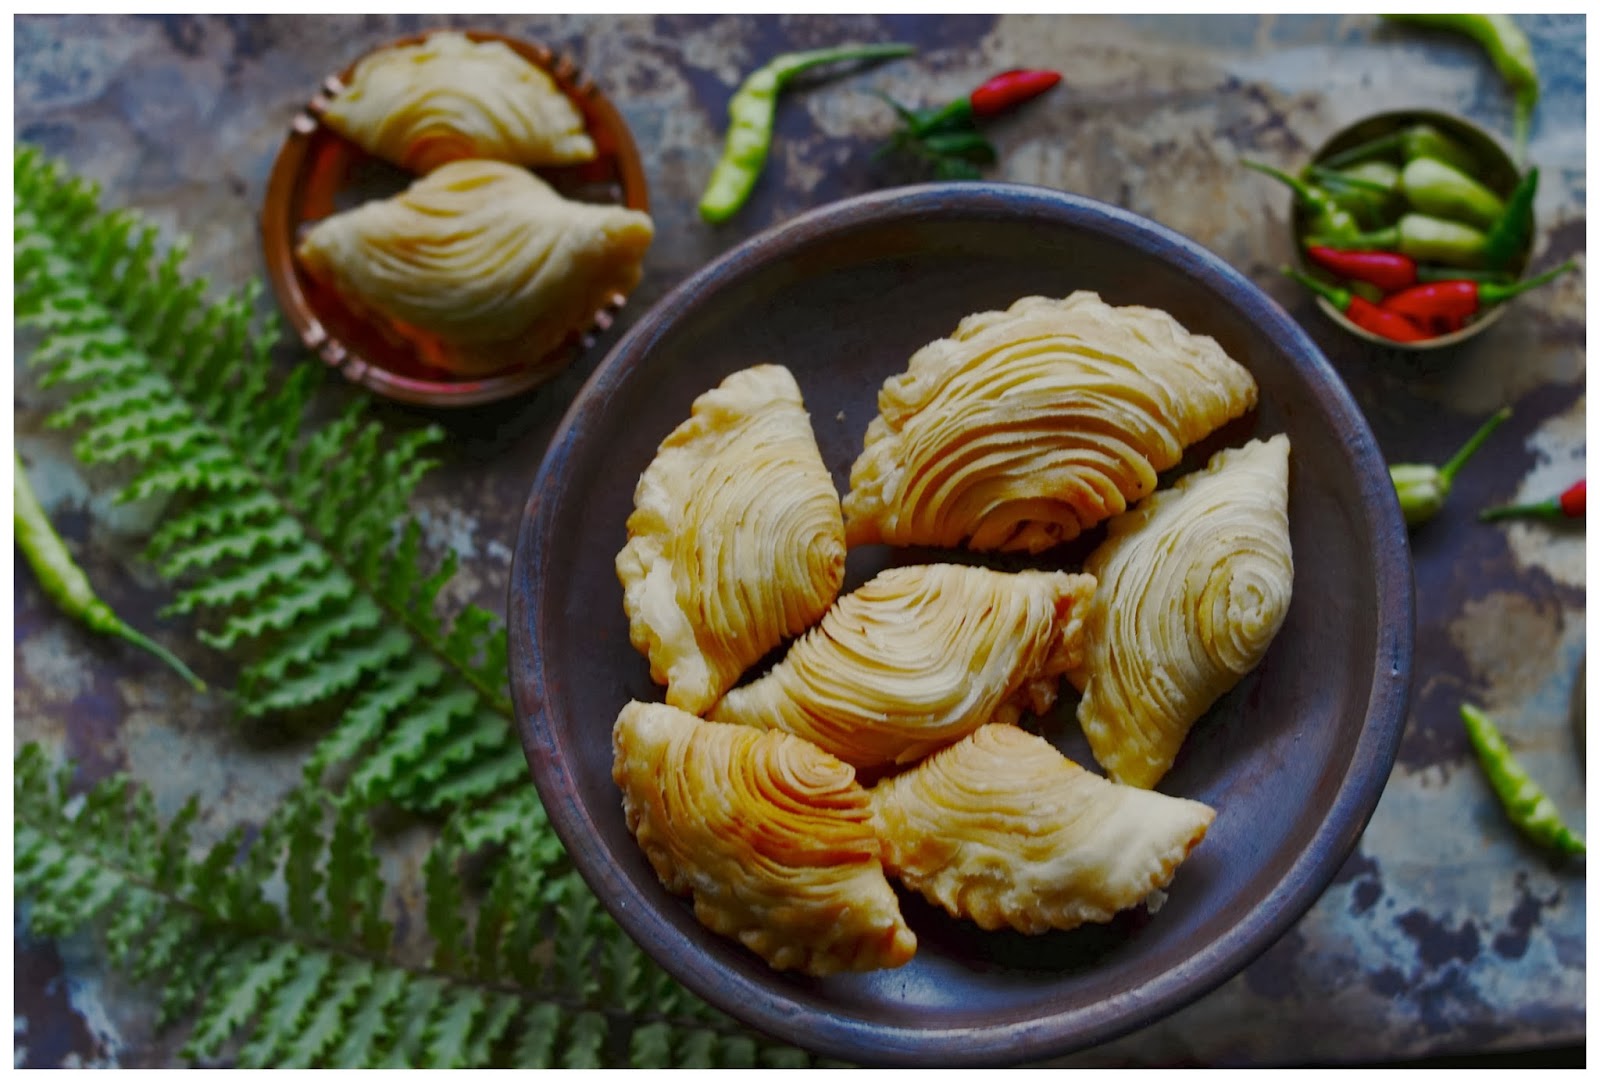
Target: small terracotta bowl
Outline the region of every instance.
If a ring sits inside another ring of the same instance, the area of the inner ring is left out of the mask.
[[[587,330],[544,357],[527,357],[499,372],[467,377],[441,369],[426,360],[427,343],[360,313],[301,269],[293,252],[305,228],[316,221],[372,198],[386,198],[416,178],[370,155],[319,120],[333,96],[342,90],[362,57],[328,80],[295,118],[270,174],[261,220],[266,267],[281,308],[305,345],[348,379],[391,399],[428,406],[463,407],[509,398],[545,382],[566,367],[608,327],[627,298],[615,293]],[[555,54],[543,45],[491,32],[465,31],[473,41],[500,41],[549,74],[581,111],[598,153],[595,160],[580,165],[539,170],[539,175],[568,199],[616,203],[648,213],[647,183],[637,147],[620,112],[569,56]],[[422,43],[435,31],[402,37],[379,48],[388,49]]]
[[[1375,114],[1338,131],[1317,150],[1310,160],[1316,164],[1349,148],[1418,123],[1430,124],[1472,152],[1482,167],[1474,178],[1503,198],[1508,197],[1521,175],[1507,150],[1487,131],[1457,116],[1441,112],[1412,109]],[[1410,351],[1429,351],[1451,347],[1477,335],[1502,317],[1505,305],[1493,305],[1468,321],[1460,330],[1413,343],[1403,343],[1379,336],[1350,322],[1330,301],[1319,296],[1316,303],[1331,320],[1354,336],[1387,348]],[[1304,271],[1327,278],[1327,272],[1306,260],[1303,241],[1312,219],[1308,210],[1297,202],[1293,222],[1296,252]],[[1505,270],[1519,279],[1528,265],[1534,231],[1530,231],[1530,241]]]

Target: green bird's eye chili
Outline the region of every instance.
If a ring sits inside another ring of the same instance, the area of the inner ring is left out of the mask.
[[[80,621],[93,631],[121,638],[153,654],[165,662],[197,690],[205,690],[205,684],[178,658],[122,621],[106,603],[96,597],[85,573],[72,559],[64,542],[56,532],[34,494],[19,457],[14,457],[14,529],[17,542],[47,596],[66,614]]]
[[[1327,169],[1340,169],[1369,159],[1394,156],[1404,163],[1417,158],[1429,158],[1443,162],[1471,176],[1480,169],[1475,154],[1461,143],[1429,124],[1420,122],[1346,149],[1318,161],[1316,166]]]
[[[1266,175],[1290,187],[1297,199],[1309,209],[1312,215],[1311,232],[1341,237],[1360,235],[1360,226],[1351,210],[1325,189],[1263,163],[1241,158],[1241,165]]]
[[[1418,213],[1409,213],[1402,216],[1394,226],[1369,232],[1355,230],[1313,229],[1306,239],[1306,244],[1345,249],[1397,251],[1418,260],[1459,266],[1476,267],[1486,263],[1488,238],[1482,231],[1458,222]]]
[[[1586,480],[1580,479],[1555,497],[1529,504],[1505,505],[1485,509],[1478,514],[1481,521],[1492,521],[1510,518],[1539,518],[1555,520],[1584,519],[1586,510]]]
[[[1355,325],[1383,338],[1398,342],[1414,342],[1426,340],[1429,335],[1405,317],[1384,311],[1381,307],[1348,290],[1326,284],[1289,267],[1282,267],[1281,272],[1327,299]]]
[[[1526,246],[1533,232],[1533,207],[1539,183],[1539,170],[1531,167],[1521,178],[1506,201],[1504,213],[1489,229],[1485,245],[1484,260],[1491,268],[1506,267]]]
[[[1537,276],[1509,285],[1482,283],[1469,279],[1440,281],[1417,285],[1392,294],[1383,300],[1381,308],[1426,325],[1435,321],[1461,321],[1479,312],[1483,305],[1500,303],[1548,282],[1572,269],[1575,262],[1568,261]]]
[[[706,222],[719,223],[728,219],[744,205],[762,171],[770,149],[778,96],[787,84],[800,73],[819,66],[842,61],[884,59],[905,56],[915,51],[913,46],[901,44],[854,45],[785,54],[776,57],[746,78],[729,102],[729,128],[722,157],[717,162],[699,204],[699,212]]]
[[[1432,158],[1417,158],[1408,162],[1400,174],[1400,189],[1411,206],[1417,211],[1447,219],[1457,219],[1485,228],[1492,226],[1505,214],[1506,204],[1492,191],[1465,174],[1444,163]]]
[[[1385,19],[1422,27],[1456,32],[1472,38],[1484,49],[1514,96],[1514,141],[1519,162],[1525,159],[1532,114],[1540,95],[1540,81],[1531,43],[1525,34],[1508,15],[1480,14],[1425,14],[1384,15]]]
[[[1462,703],[1460,711],[1470,741],[1495,792],[1513,824],[1536,843],[1564,854],[1574,855],[1587,853],[1584,841],[1564,823],[1556,806],[1515,757],[1491,718],[1475,706]]]
[[[1468,459],[1477,452],[1488,438],[1511,414],[1509,407],[1504,407],[1488,419],[1444,465],[1437,467],[1427,464],[1398,464],[1390,467],[1391,479],[1395,486],[1404,518],[1409,526],[1415,526],[1430,519],[1442,509],[1450,493],[1454,478]]]

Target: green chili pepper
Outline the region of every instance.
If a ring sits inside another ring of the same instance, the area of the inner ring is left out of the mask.
[[[913,46],[901,44],[852,45],[779,55],[748,76],[731,98],[728,109],[730,123],[723,154],[715,166],[698,207],[705,221],[717,224],[730,218],[747,200],[763,168],[770,149],[778,95],[795,76],[811,68],[840,61],[881,59],[904,56],[916,51]]]
[[[1330,170],[1314,166],[1308,167],[1303,175],[1323,188],[1342,206],[1354,213],[1364,224],[1375,226],[1385,224],[1393,219],[1399,195],[1400,170],[1388,162],[1370,161],[1342,170]]]
[[[1312,214],[1311,231],[1318,234],[1341,235],[1360,235],[1360,225],[1351,211],[1340,203],[1333,195],[1324,189],[1270,166],[1247,159],[1241,159],[1241,164],[1275,179],[1290,187],[1299,201],[1308,207]]]
[[[1450,493],[1455,475],[1488,438],[1511,414],[1509,407],[1504,407],[1489,418],[1443,466],[1436,467],[1429,464],[1398,464],[1390,467],[1390,476],[1395,487],[1404,518],[1409,527],[1429,520],[1442,509]]]
[[[195,688],[204,691],[205,685],[184,663],[160,645],[125,624],[106,603],[97,598],[84,572],[72,559],[63,541],[53,528],[34,494],[20,459],[16,457],[14,481],[14,529],[17,542],[34,571],[43,590],[66,614],[79,620],[94,631],[119,637],[154,654],[169,665]]]
[[[1306,244],[1341,249],[1398,251],[1417,260],[1459,266],[1476,267],[1486,263],[1488,238],[1482,231],[1460,223],[1420,213],[1407,213],[1393,226],[1365,233],[1356,231],[1314,230],[1304,239]]]
[[[1411,207],[1423,213],[1449,219],[1457,219],[1485,228],[1492,226],[1504,216],[1506,205],[1495,193],[1469,176],[1438,160],[1429,158],[1416,158],[1406,163],[1400,175],[1400,187]]]
[[[1397,156],[1402,163],[1418,158],[1430,158],[1446,163],[1469,175],[1475,174],[1479,168],[1475,153],[1430,124],[1418,123],[1336,153],[1315,163],[1322,168],[1339,169],[1374,158]]]
[[[1509,264],[1526,246],[1533,232],[1533,207],[1539,183],[1539,170],[1534,166],[1524,174],[1506,201],[1504,212],[1488,231],[1485,253],[1485,259],[1489,266],[1499,268]]]
[[[1556,806],[1513,755],[1491,718],[1472,705],[1462,704],[1459,710],[1470,740],[1493,788],[1513,823],[1535,842],[1564,854],[1585,854],[1585,842],[1564,823]]]
[[[1404,14],[1382,16],[1393,21],[1429,28],[1453,31],[1470,37],[1482,46],[1514,95],[1514,141],[1519,162],[1525,160],[1531,117],[1540,95],[1540,82],[1531,43],[1525,34],[1508,15],[1474,14]]]

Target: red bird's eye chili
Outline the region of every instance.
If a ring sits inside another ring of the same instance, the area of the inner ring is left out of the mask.
[[[1467,279],[1440,281],[1417,285],[1392,294],[1381,303],[1383,309],[1425,324],[1434,321],[1463,320],[1477,313],[1484,305],[1502,302],[1550,281],[1573,268],[1574,262],[1570,260],[1542,274],[1510,285],[1499,285]]]
[[[1355,325],[1380,337],[1397,342],[1413,342],[1424,341],[1431,336],[1405,316],[1387,311],[1348,290],[1326,284],[1310,277],[1292,268],[1283,267],[1282,272],[1328,300]]]
[[[979,118],[992,117],[1024,103],[1052,88],[1061,81],[1062,76],[1056,71],[1019,69],[1000,73],[973,90],[967,99],[972,116]]]
[[[1553,519],[1584,519],[1586,510],[1586,480],[1579,480],[1556,497],[1530,504],[1506,505],[1485,509],[1479,515],[1480,520],[1486,521],[1523,517]]]
[[[969,179],[979,176],[977,166],[996,161],[996,149],[977,132],[976,122],[1007,112],[1048,91],[1062,80],[1061,73],[1048,70],[1016,69],[996,74],[967,95],[936,108],[912,109],[882,94],[903,123],[880,153],[902,150],[932,163],[941,179]]]
[[[1414,285],[1418,282],[1418,268],[1415,260],[1400,253],[1370,250],[1342,250],[1323,246],[1311,245],[1306,248],[1307,257],[1318,266],[1342,278],[1369,283],[1387,291],[1398,291]]]

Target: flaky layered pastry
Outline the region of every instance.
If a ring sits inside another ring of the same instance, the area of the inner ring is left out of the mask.
[[[434,363],[460,373],[479,374],[543,358],[594,321],[597,311],[636,286],[654,228],[648,215],[624,207],[568,201],[524,168],[497,162],[470,160],[442,166],[394,198],[370,202],[322,220],[308,232],[296,252],[306,272],[335,289],[354,306],[383,317],[405,333],[423,332],[432,344],[425,352]]]
[[[546,73],[500,41],[475,42],[459,32],[440,32],[417,44],[379,51],[363,59],[354,69],[349,85],[335,95],[322,115],[323,122],[369,152],[409,170],[424,174],[448,162],[473,158],[498,160],[528,166],[554,166],[590,161],[596,157],[596,146],[586,131],[582,113]]]
[[[626,821],[665,887],[676,894],[693,896],[696,918],[715,932],[738,940],[776,969],[795,969],[810,975],[899,967],[913,956],[917,940],[901,916],[898,901],[886,879],[870,820],[870,801],[851,768],[804,741],[788,735],[708,722],[666,705],[629,702],[613,727],[614,779],[623,792]]]
[[[666,702],[697,714],[709,709],[763,654],[814,624],[834,600],[843,581],[846,554],[838,495],[822,459],[796,381],[783,366],[760,365],[733,374],[695,401],[690,417],[667,437],[635,488],[635,509],[627,521],[628,542],[616,559],[633,644],[650,659],[652,679],[667,686]]]
[[[1015,726],[987,725],[907,771],[877,784],[871,792],[873,819],[890,873],[954,916],[970,919],[988,931],[1008,926],[1029,935],[1107,920],[1170,883],[1179,865],[1205,835],[1216,813],[1205,804],[1108,782],[1065,757],[1046,741]]]
[[[1287,513],[1290,442],[1283,434],[1215,454],[1204,470],[1187,476],[1108,525],[1107,539],[1085,562],[1100,584],[1088,611],[1084,662],[1067,675],[1083,693],[1077,715],[1097,761],[1119,782],[1153,788],[1169,768],[1189,729],[1214,703],[1260,661],[1283,622],[1292,597],[1293,565]]]
[[[843,505],[849,544],[968,546],[975,549],[1037,552],[1073,538],[1155,489],[1157,473],[1178,463],[1184,448],[1254,406],[1258,390],[1252,376],[1209,337],[1191,334],[1165,312],[1139,306],[1111,307],[1092,292],[1079,291],[1063,300],[1025,297],[1006,309],[966,317],[951,337],[933,342],[913,355],[907,371],[885,382]]]
[[[908,762],[958,739],[985,722],[1016,722],[1025,707],[1042,714],[1055,702],[1062,673],[1082,661],[1082,618],[1095,585],[1092,576],[1040,571],[1009,573],[959,565],[918,565],[889,569],[837,602],[767,675],[728,693],[710,715],[713,719],[798,734],[855,767],[871,767]]]

